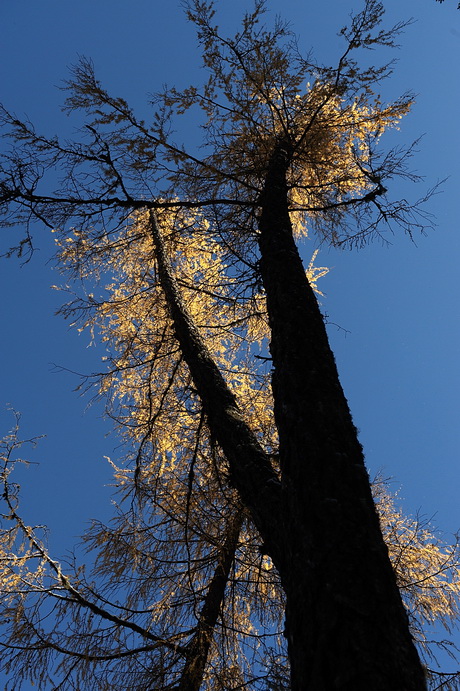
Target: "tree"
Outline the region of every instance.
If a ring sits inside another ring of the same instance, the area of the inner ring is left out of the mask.
[[[171,689],[288,688],[286,655],[289,659],[292,689],[423,689],[425,680],[377,516],[360,444],[340,384],[313,287],[321,269],[304,270],[296,243],[307,228],[325,242],[361,244],[391,221],[411,234],[427,222],[420,207],[387,200],[386,181],[398,175],[412,178],[406,167],[406,152],[379,153],[382,131],[396,124],[411,106],[410,96],[384,106],[372,91],[390,72],[389,66],[360,68],[353,56],[357,49],[392,44],[402,26],[381,30],[382,5],[371,0],[342,32],[346,46],[337,68],[323,67],[300,55],[287,27],[279,22],[272,31],[259,24],[265,5],[259,1],[234,38],[223,38],[213,24],[213,4],[197,1],[186,3],[189,19],[196,24],[209,77],[201,89],[167,90],[155,97],[153,125],[139,121],[123,99],[111,97],[97,81],[91,63],[82,59],[68,84],[67,109],[86,112],[85,139],[76,144],[43,137],[3,110],[3,119],[17,144],[2,169],[1,197],[5,223],[38,220],[57,232],[61,265],[93,287],[62,308],[64,313],[101,330],[109,346],[108,369],[98,379],[115,421],[134,453],[132,470],[114,468],[122,497],[113,527],[95,525],[85,538],[99,553],[95,566],[96,586],[79,566],[72,576],[49,556],[40,535],[21,520],[15,487],[8,479],[18,441],[14,435],[5,441],[4,468],[5,498],[12,527],[4,532],[5,588],[11,600],[7,669],[17,676],[51,684],[52,660],[58,656],[63,684],[100,688]],[[199,106],[206,118],[203,154],[176,144],[170,133],[171,120]],[[57,193],[43,191],[43,172],[58,166],[65,172]],[[443,605],[441,616],[455,614],[454,586],[451,600]],[[105,287],[95,298],[93,288],[98,275]],[[33,238],[27,234],[18,251],[30,249]],[[45,627],[52,612],[54,633]],[[444,563],[454,569],[455,553]],[[22,553],[13,546],[25,539]]]

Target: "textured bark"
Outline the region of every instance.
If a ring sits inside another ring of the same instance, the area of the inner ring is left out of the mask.
[[[168,258],[165,251],[160,229],[154,212],[150,212],[150,222],[152,237],[155,245],[159,279],[166,298],[180,348],[202,402],[210,429],[223,450],[229,463],[232,483],[240,495],[276,565],[281,559],[283,544],[280,515],[281,505],[280,483],[273,469],[269,458],[239,411],[235,397],[225,381],[193,321],[183,301]]]
[[[156,249],[159,278],[168,303],[178,341],[206,411],[208,424],[228,459],[233,482],[263,538],[265,548],[278,569],[287,598],[286,633],[292,672],[292,691],[421,691],[426,688],[423,671],[409,631],[407,618],[379,526],[359,441],[340,382],[317,301],[309,284],[293,236],[289,217],[286,175],[290,152],[280,146],[272,158],[261,200],[260,233],[261,273],[266,293],[271,332],[275,417],[280,439],[281,487],[269,460],[237,408],[237,403],[188,313],[175,280],[155,216],[151,213],[151,230]],[[205,659],[197,655],[197,670]]]
[[[287,598],[286,631],[292,671],[292,691],[420,691],[426,688],[423,671],[408,628],[408,622],[382,536],[372,497],[362,451],[341,385],[317,301],[307,279],[293,236],[288,210],[286,172],[289,161],[289,150],[280,146],[272,158],[261,200],[260,232],[261,272],[266,294],[271,333],[271,352],[273,360],[273,390],[276,422],[279,434],[282,475],[282,512],[285,522],[283,562],[278,566]]]

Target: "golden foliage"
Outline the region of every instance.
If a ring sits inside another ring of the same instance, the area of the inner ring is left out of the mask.
[[[379,477],[374,483],[374,491],[384,536],[396,575],[398,585],[403,595],[411,620],[413,635],[422,646],[426,648],[427,632],[426,625],[440,623],[448,632],[455,626],[459,616],[460,576],[460,558],[459,547],[456,541],[453,545],[446,544],[427,521],[417,517],[405,516],[395,503],[395,496],[391,495],[386,484]]]
[[[209,77],[202,88],[170,89],[154,98],[155,111],[151,125],[137,119],[123,99],[111,97],[96,79],[91,64],[82,60],[69,83],[68,109],[86,112],[89,144],[62,147],[12,120],[18,138],[36,152],[35,169],[48,168],[64,160],[67,184],[57,202],[25,195],[37,216],[56,228],[59,265],[87,291],[62,307],[63,314],[106,346],[105,371],[89,380],[107,400],[107,410],[126,446],[126,460],[112,464],[117,491],[114,521],[108,526],[95,522],[83,539],[95,560],[93,568],[63,568],[49,556],[36,531],[23,524],[17,509],[17,492],[8,478],[18,437],[5,440],[3,480],[10,524],[0,537],[0,586],[7,605],[15,608],[15,622],[6,637],[11,653],[7,665],[20,681],[33,675],[51,688],[52,659],[59,659],[58,673],[77,688],[177,689],[182,674],[210,641],[199,687],[206,691],[228,691],[232,689],[287,688],[283,592],[277,574],[232,485],[227,461],[207,425],[206,415],[179,347],[159,278],[148,214],[154,208],[182,301],[235,398],[240,411],[278,472],[277,437],[270,383],[269,328],[257,251],[259,205],[272,155],[282,147],[288,154],[286,177],[292,224],[297,238],[313,229],[333,244],[350,238],[347,217],[358,224],[357,236],[365,238],[393,214],[404,226],[404,207],[381,206],[385,179],[393,176],[402,156],[379,157],[376,151],[382,132],[396,125],[412,104],[409,96],[385,106],[372,90],[389,68],[358,68],[350,53],[360,46],[392,45],[392,32],[373,31],[380,21],[383,6],[372,0],[344,34],[348,44],[337,68],[322,68],[298,56],[288,29],[278,22],[273,31],[258,26],[265,4],[258,0],[234,39],[224,39],[212,23],[212,3],[191,0],[184,5],[198,32]],[[443,546],[427,528],[400,514],[381,485],[376,488],[383,530],[418,641],[424,645],[424,625],[439,621],[446,626],[456,618],[460,584],[456,550]],[[198,105],[204,114],[204,156],[200,158],[174,143],[169,133],[170,118]],[[316,250],[305,272],[313,288],[328,269],[315,266]],[[223,576],[226,582],[220,597],[211,597]]]

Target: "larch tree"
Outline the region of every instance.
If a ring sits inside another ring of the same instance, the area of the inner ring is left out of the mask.
[[[110,96],[99,82],[89,61],[81,59],[67,85],[66,109],[85,113],[82,141],[71,143],[47,138],[3,109],[2,119],[15,144],[2,164],[1,203],[4,224],[40,222],[56,233],[59,265],[85,289],[62,307],[63,315],[98,334],[107,345],[106,369],[89,380],[107,400],[107,411],[127,445],[129,465],[113,464],[118,496],[113,524],[94,523],[84,538],[95,557],[93,567],[59,563],[49,555],[41,530],[24,524],[18,504],[18,488],[10,478],[21,442],[16,429],[2,442],[5,524],[1,542],[4,606],[3,655],[11,689],[30,679],[41,688],[187,691],[238,689],[337,691],[425,690],[430,672],[420,662],[415,643],[426,645],[425,624],[437,619],[448,627],[456,615],[459,580],[456,551],[437,542],[429,530],[401,516],[379,483],[376,490],[381,527],[358,438],[339,379],[315,293],[324,268],[303,264],[297,247],[303,235],[316,233],[322,243],[361,245],[390,223],[411,234],[427,224],[421,206],[388,199],[387,186],[398,176],[413,178],[406,165],[410,150],[382,152],[379,141],[385,129],[396,126],[412,105],[410,95],[385,105],[374,91],[391,66],[361,68],[354,56],[358,49],[392,45],[403,25],[382,29],[383,5],[370,0],[341,32],[345,48],[336,68],[325,67],[301,56],[288,26],[278,21],[272,30],[263,25],[264,2],[257,0],[235,37],[227,38],[215,27],[213,3],[191,0],[184,7],[197,28],[208,78],[201,87],[165,90],[154,97],[152,123],[139,119],[122,98]],[[201,111],[204,136],[201,150],[174,141],[172,121]],[[48,192],[46,172],[61,169],[60,189]],[[17,251],[27,253],[33,240],[28,231]]]

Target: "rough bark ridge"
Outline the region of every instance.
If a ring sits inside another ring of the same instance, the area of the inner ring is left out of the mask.
[[[286,176],[290,153],[287,146],[279,145],[271,160],[261,200],[260,233],[261,272],[266,294],[271,331],[275,416],[279,434],[282,477],[282,512],[285,521],[284,558],[279,569],[287,597],[286,628],[292,672],[292,691],[420,691],[426,688],[423,671],[408,629],[407,617],[395,581],[373,503],[362,451],[340,383],[317,300],[308,282],[293,236],[289,215]]]
[[[203,405],[210,429],[223,450],[229,463],[232,483],[238,491],[265,543],[275,564],[281,561],[283,543],[280,516],[280,483],[268,457],[239,411],[234,394],[230,390],[193,322],[183,301],[168,258],[155,214],[150,211],[150,228],[156,251],[159,279],[166,298],[178,341]]]
[[[286,628],[292,672],[292,691],[421,691],[426,688],[423,671],[409,632],[405,613],[378,522],[362,452],[340,383],[319,307],[307,279],[293,236],[289,215],[286,171],[289,164],[289,150],[280,145],[271,159],[261,200],[260,233],[261,266],[271,330],[275,415],[280,439],[281,487],[268,458],[239,411],[235,398],[227,385],[187,311],[172,271],[154,212],[150,213],[151,230],[156,249],[158,273],[170,310],[177,338],[206,412],[209,427],[228,458],[234,484],[260,532],[266,549],[277,566],[287,598]]]

